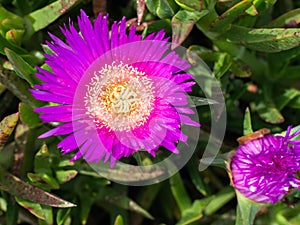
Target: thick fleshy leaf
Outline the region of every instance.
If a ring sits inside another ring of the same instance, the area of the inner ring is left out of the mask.
[[[17,53],[22,54],[26,54],[27,52],[22,48],[21,48],[15,44],[9,41],[4,37],[1,34],[0,37],[0,53],[4,55],[5,55],[4,48],[7,48],[11,49]]]
[[[211,215],[213,214],[220,209],[231,200],[234,198],[235,194],[233,188],[228,186],[224,188],[219,192],[216,195],[212,196],[212,200],[208,203],[204,211],[205,213],[205,215]]]
[[[123,219],[121,215],[118,215],[115,220],[114,225],[124,225],[124,223]]]
[[[292,88],[291,89],[287,89],[280,95],[278,99],[276,99],[276,104],[279,110],[281,110],[292,101],[292,100],[300,95],[300,91],[296,89]]]
[[[251,118],[251,116],[249,108],[247,107],[245,111],[243,125],[243,135],[247,135],[248,134],[253,133]]]
[[[23,29],[12,29],[8,31],[7,31],[5,35],[5,38],[9,41],[18,45],[20,45],[22,41],[23,35],[24,37],[25,30]]]
[[[248,65],[244,62],[238,59],[234,59],[233,61],[232,59],[232,63],[229,70],[237,77],[246,78],[251,76],[252,72],[249,65]]]
[[[221,15],[216,19],[215,19],[211,25],[211,31],[215,31],[219,33],[221,33],[230,29],[232,25],[232,22],[243,15],[246,14],[246,10],[250,7],[253,1],[254,0],[245,0],[241,1],[229,9]]]
[[[9,136],[10,136],[14,129],[19,119],[19,113],[15,113],[15,114],[10,115],[4,118],[0,123],[0,149],[6,142]]]
[[[36,203],[48,205],[54,207],[64,208],[71,207],[75,207],[76,205],[55,196],[43,190],[33,186],[23,181],[17,177],[7,172],[2,168],[0,168],[0,186],[3,190],[7,191],[11,194],[18,197],[23,199],[32,201]]]
[[[104,187],[100,194],[98,198],[101,202],[105,201],[109,203],[117,206],[123,209],[129,210],[140,214],[149,219],[153,219],[153,216],[150,214],[144,209],[134,201],[122,193],[112,188],[106,187]]]
[[[299,46],[300,40],[300,28],[291,28],[287,29],[281,28],[275,28],[271,29],[269,28],[265,28],[253,29],[240,26],[233,25],[230,30],[226,33],[217,38],[220,39],[235,43],[241,44],[251,49],[264,52],[277,52],[290,49]]]
[[[252,225],[254,221],[256,214],[259,210],[261,206],[260,204],[252,202],[246,198],[237,191],[236,190],[237,200],[238,200],[237,211],[236,225]]]
[[[179,45],[187,38],[191,31],[194,25],[201,17],[205,16],[208,12],[208,10],[204,10],[200,12],[195,11],[181,10],[179,10],[172,19],[172,44]]]
[[[71,211],[71,208],[64,208],[62,209],[58,209],[57,213],[56,220],[57,225],[61,225],[64,224],[64,223],[66,219],[69,215]]]
[[[16,73],[19,76],[23,79],[24,79],[32,86],[40,82],[35,76],[34,73],[35,73],[35,69],[28,64],[24,59],[12,50],[5,48],[4,50]]]
[[[42,122],[37,113],[34,112],[32,108],[28,105],[24,103],[20,103],[19,106],[20,117],[21,121],[31,128],[34,128],[39,126],[43,123]]]
[[[48,190],[46,189],[59,189],[59,185],[57,181],[52,177],[49,175],[45,173],[41,174],[38,174],[28,173],[27,176],[32,184],[35,186]]]
[[[44,7],[33,12],[24,17],[33,23],[32,24],[32,33],[36,32],[46,27],[50,24],[67,11],[78,2],[81,0],[58,0]]]
[[[17,97],[23,102],[28,104],[30,107],[35,108],[43,105],[46,104],[42,102],[37,100],[33,97],[29,91],[30,87],[27,82],[17,76],[13,71],[5,70],[3,70],[0,66],[0,82],[5,85],[8,90],[9,90]],[[0,43],[1,41],[1,35],[0,37]]]
[[[260,117],[264,120],[269,123],[276,124],[278,124],[284,122],[284,118],[277,108],[272,104],[266,104],[265,102],[261,101],[256,107],[256,109]]]
[[[265,27],[269,27],[272,28],[279,27],[294,27],[298,24],[300,23],[300,8],[292,10],[291,10],[272,21]]]
[[[20,205],[26,209],[35,216],[40,219],[44,220],[46,219],[45,216],[44,212],[40,204],[32,202],[32,201],[25,200],[17,197],[15,197],[15,198],[19,205]]]
[[[186,10],[193,11],[200,11],[202,7],[202,1],[196,0],[175,0],[176,3],[182,8]]]
[[[179,173],[177,173],[171,177],[170,180],[171,190],[174,197],[181,212],[191,207],[192,203],[190,198],[185,188],[181,177]]]
[[[59,183],[62,184],[67,182],[71,180],[76,177],[76,175],[79,173],[75,170],[57,170],[56,173],[56,177]]]
[[[182,217],[178,223],[175,224],[177,225],[188,225],[200,220],[203,216],[203,210],[205,206],[209,203],[209,201],[195,200],[190,208],[187,209],[183,211],[183,213]]]
[[[201,174],[198,169],[197,161],[193,160],[187,164],[187,168],[192,181],[196,188],[202,195],[207,196],[208,194],[207,186],[204,181],[203,176],[202,178]]]
[[[171,18],[176,12],[178,7],[174,1],[175,0],[145,0],[146,5],[150,12],[155,15],[162,19]]]

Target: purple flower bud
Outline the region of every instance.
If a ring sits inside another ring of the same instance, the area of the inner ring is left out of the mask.
[[[291,126],[289,126],[286,132],[285,136],[275,135],[266,135],[240,145],[236,150],[234,155],[231,159],[229,167],[229,171],[231,172],[232,184],[236,190],[248,198],[256,202],[265,203],[275,203],[281,200],[291,188],[296,188],[300,189],[300,181],[297,176],[297,171],[300,170],[300,140],[293,140],[293,138],[300,134],[300,129],[292,134],[291,133]]]

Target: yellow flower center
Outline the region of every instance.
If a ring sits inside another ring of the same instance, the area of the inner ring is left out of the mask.
[[[96,71],[91,81],[88,85],[87,92],[85,96],[85,105],[87,110],[87,114],[92,118],[98,127],[104,127],[114,131],[129,131],[144,124],[148,119],[154,104],[154,93],[152,81],[142,72],[130,65],[121,63],[118,65],[113,64],[111,65],[105,65],[100,71]]]

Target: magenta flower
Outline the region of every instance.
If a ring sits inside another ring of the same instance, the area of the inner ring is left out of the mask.
[[[44,122],[60,122],[58,126],[39,137],[43,138],[56,135],[65,135],[64,139],[58,144],[64,154],[77,151],[72,160],[82,157],[89,162],[110,161],[112,166],[117,159],[127,157],[140,150],[146,151],[155,157],[157,148],[162,146],[174,153],[178,153],[176,145],[179,141],[186,142],[187,138],[180,129],[183,124],[195,126],[200,125],[189,117],[195,112],[188,107],[188,97],[185,92],[190,92],[195,82],[192,76],[182,71],[190,67],[188,62],[180,58],[178,54],[171,50],[163,31],[152,34],[143,39],[141,35],[137,35],[133,26],[126,34],[126,22],[125,18],[119,23],[114,22],[109,33],[108,17],[100,15],[94,22],[93,26],[86,14],[82,11],[78,21],[80,33],[77,32],[73,24],[64,27],[62,31],[66,39],[66,43],[50,34],[53,41],[47,43],[54,53],[46,56],[46,62],[51,68],[52,72],[40,68],[37,77],[44,83],[34,86],[33,96],[39,100],[57,103],[53,106],[48,106],[36,109]]]
[[[239,146],[231,160],[230,169],[234,188],[248,198],[256,202],[265,203],[275,203],[281,200],[291,188],[296,188],[300,189],[300,181],[297,176],[297,171],[300,170],[300,140],[291,140],[295,137],[300,134],[300,129],[292,134],[291,133],[291,125],[287,130],[285,136],[275,135],[266,135],[257,139],[251,140]]]

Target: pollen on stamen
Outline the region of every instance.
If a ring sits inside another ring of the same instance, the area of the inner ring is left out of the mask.
[[[152,81],[145,73],[130,65],[121,63],[116,66],[114,62],[112,65],[106,65],[98,71],[95,72],[90,82],[87,86],[87,91],[85,97],[85,106],[87,110],[87,114],[92,118],[95,125],[99,128],[105,127],[110,130],[115,131],[130,131],[144,124],[148,119],[154,104],[154,90]]]

